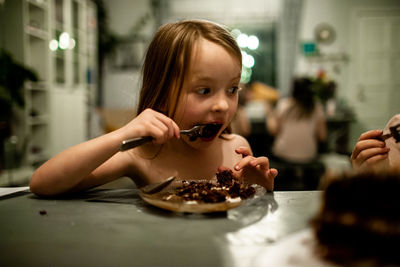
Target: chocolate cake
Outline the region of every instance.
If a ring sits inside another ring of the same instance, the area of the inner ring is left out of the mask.
[[[183,181],[181,186],[177,188],[174,194],[179,197],[186,201],[195,201],[205,203],[214,203],[223,202],[229,199],[239,198],[244,199],[248,198],[254,195],[255,191],[254,187],[244,184],[235,178],[231,170],[226,170],[216,174],[217,178],[217,182],[205,181]]]
[[[312,224],[318,243],[318,250],[323,257],[336,263],[347,265],[362,265],[373,266],[400,265],[400,255],[399,251],[400,243],[400,173],[379,174],[375,173],[358,173],[335,179],[328,183],[324,191],[321,209],[318,215],[313,219]]]

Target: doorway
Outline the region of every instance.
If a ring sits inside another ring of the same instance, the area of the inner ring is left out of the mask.
[[[357,139],[361,133],[371,129],[382,129],[390,118],[395,114],[400,112],[400,9],[393,9],[389,10],[358,10],[354,13],[352,34],[353,44],[352,62],[349,97],[355,112],[357,119],[352,138]]]

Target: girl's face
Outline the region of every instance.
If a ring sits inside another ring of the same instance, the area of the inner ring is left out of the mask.
[[[191,63],[189,71],[183,85],[182,100],[178,105],[177,111],[175,119],[181,130],[185,129],[189,129],[196,125],[216,123],[221,125],[221,127],[214,137],[208,138],[198,138],[195,142],[188,141],[187,137],[182,136],[187,143],[195,147],[202,147],[212,143],[210,142],[218,137],[231,121],[236,111],[238,102],[238,88],[240,80],[241,70],[241,66],[237,59],[229,53],[221,46],[202,38],[195,47],[194,52],[191,58]]]

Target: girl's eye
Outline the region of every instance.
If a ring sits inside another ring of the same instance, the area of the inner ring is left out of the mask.
[[[200,88],[202,89],[198,89],[197,92],[202,95],[205,95],[210,93],[211,92],[210,88]]]
[[[239,87],[235,86],[233,87],[232,87],[228,89],[228,93],[232,94],[232,95],[237,93],[239,89]]]

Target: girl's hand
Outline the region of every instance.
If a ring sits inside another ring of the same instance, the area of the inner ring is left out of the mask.
[[[372,168],[379,162],[387,158],[388,156],[389,149],[386,145],[384,141],[378,139],[382,134],[382,130],[371,130],[362,134],[358,140],[353,150],[350,160],[352,165],[354,169],[368,168]]]
[[[267,157],[253,157],[250,148],[246,147],[240,147],[235,150],[235,152],[242,155],[243,159],[236,164],[234,168],[233,175],[237,178],[243,181],[248,184],[258,184],[264,187],[269,191],[273,191],[274,185],[274,180],[278,173],[277,169],[269,168],[269,161]],[[223,170],[222,166],[219,170]]]
[[[166,143],[165,142],[173,137],[180,138],[180,130],[178,126],[172,119],[161,113],[151,109],[147,109],[142,112],[130,122],[123,127],[122,130],[124,133],[124,139],[127,139],[144,136],[150,136],[154,138],[153,143],[158,144]]]

